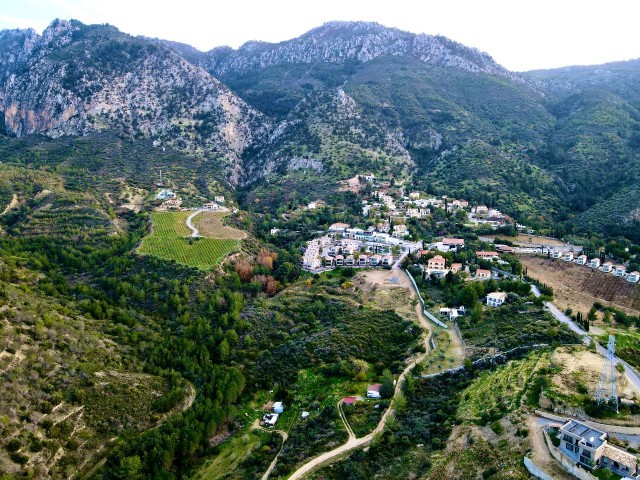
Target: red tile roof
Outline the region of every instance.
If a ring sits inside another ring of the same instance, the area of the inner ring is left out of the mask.
[[[368,384],[367,391],[370,391],[379,392],[382,385],[382,384],[377,383],[379,384],[375,384],[369,385]]]
[[[343,402],[344,404],[348,405],[352,405],[356,403],[356,397],[350,396],[346,396],[348,397],[344,397]]]

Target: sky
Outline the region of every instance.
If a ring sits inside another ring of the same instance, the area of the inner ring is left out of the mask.
[[[0,0],[0,28],[33,28],[40,32],[55,18],[76,19],[86,23],[108,23],[129,34],[142,35],[187,43],[203,51],[222,45],[229,45],[235,48],[250,40],[277,42],[293,38],[327,21],[340,20],[375,21],[384,25],[416,33],[439,34],[489,53],[497,62],[514,71],[577,65],[597,64],[640,57],[640,3],[636,0],[373,0],[223,0]]]

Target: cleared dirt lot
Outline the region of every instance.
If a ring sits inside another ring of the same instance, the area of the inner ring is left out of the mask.
[[[596,390],[600,374],[606,360],[600,355],[586,350],[572,351],[566,348],[555,350],[551,360],[553,364],[562,366],[564,370],[552,376],[552,382],[560,391],[567,392],[577,392],[577,384],[583,384],[591,394]],[[627,379],[622,373],[616,371],[619,393],[622,397],[631,398],[640,394]]]
[[[521,264],[527,268],[528,275],[552,287],[556,298],[554,302],[560,309],[570,308],[575,312],[579,311],[586,313],[596,300],[606,305],[609,304],[630,314],[640,315],[640,285],[630,283],[623,279],[600,271],[560,260],[555,260],[544,257],[520,256]]]
[[[220,239],[227,239],[240,240],[247,237],[246,232],[227,226],[222,223],[222,218],[230,214],[227,212],[221,212],[203,211],[193,218],[193,222],[195,226],[205,238]]]

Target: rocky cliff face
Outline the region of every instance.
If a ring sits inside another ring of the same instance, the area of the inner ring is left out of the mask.
[[[147,40],[130,37],[109,26],[87,26],[75,21],[55,21],[39,36],[32,30],[12,30],[0,32],[0,106],[3,113],[6,133],[21,136],[37,133],[55,137],[63,135],[81,135],[105,129],[116,129],[131,137],[146,136],[154,139],[158,144],[169,144],[196,154],[218,157],[227,160],[231,182],[238,183],[242,175],[241,156],[244,150],[268,129],[268,123],[262,115],[251,108],[209,73],[190,63],[167,48]]]
[[[295,39],[275,44],[260,42],[248,42],[236,51],[226,47],[217,48],[207,53],[200,61],[217,75],[242,74],[267,68],[281,63],[300,64],[308,64],[320,62],[341,63],[348,61],[366,62],[382,56],[401,56],[415,58],[433,66],[454,67],[473,72],[480,72],[503,76],[515,80],[521,81],[521,77],[500,66],[486,53],[465,46],[441,36],[411,33],[368,22],[329,22]]]

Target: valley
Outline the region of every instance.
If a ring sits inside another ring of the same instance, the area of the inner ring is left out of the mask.
[[[88,25],[76,20],[55,20],[41,34],[30,29],[0,30],[0,321],[0,479],[44,479],[353,480],[570,478],[578,463],[583,479],[638,477],[640,438],[640,225],[637,187],[640,177],[639,62],[513,73],[484,53],[438,35],[415,34],[369,22],[330,22],[282,43],[255,42],[203,51],[183,44],[124,33],[109,24]],[[565,439],[566,429],[593,431],[593,439]],[[615,336],[615,352],[606,353],[610,335]]]

